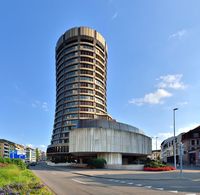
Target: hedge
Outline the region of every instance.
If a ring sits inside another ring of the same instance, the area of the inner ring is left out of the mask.
[[[4,158],[0,157],[0,163],[7,164],[14,164],[21,168],[22,169],[26,169],[27,165],[24,163],[26,162],[24,162],[20,159],[16,159]]]
[[[169,171],[174,170],[176,169],[172,166],[167,166],[163,167],[156,167],[158,168],[152,167],[144,167],[144,171]]]

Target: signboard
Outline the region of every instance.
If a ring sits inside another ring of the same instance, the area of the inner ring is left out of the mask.
[[[25,159],[26,155],[25,156],[25,152],[20,151],[16,150],[11,150],[10,153],[10,158],[13,159]]]

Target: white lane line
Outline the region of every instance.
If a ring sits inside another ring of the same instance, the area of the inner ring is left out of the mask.
[[[185,194],[188,195],[196,195],[196,193],[187,193],[189,194]]]
[[[113,182],[111,181],[116,181],[112,179],[107,180]]]
[[[87,183],[74,179],[72,179],[73,181],[78,183],[85,184]]]
[[[142,184],[134,184],[137,186],[142,186]]]
[[[154,188],[157,190],[161,190],[161,191],[165,189],[161,188]]]
[[[200,179],[194,179],[191,181],[200,181]]]
[[[146,188],[152,188],[152,186],[143,186]]]
[[[127,184],[132,185],[134,184],[130,182],[131,183],[127,183]]]
[[[118,180],[112,180],[115,182],[121,182]]]
[[[178,193],[178,191],[170,191],[168,192],[174,193]]]
[[[127,183],[124,181],[120,181],[120,183]]]

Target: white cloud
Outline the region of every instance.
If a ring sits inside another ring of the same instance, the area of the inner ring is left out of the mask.
[[[31,104],[33,108],[37,108],[42,109],[42,110],[47,112],[49,110],[47,102],[43,102],[36,100]]]
[[[44,111],[48,111],[48,106],[47,102],[43,102],[42,104],[42,108]]]
[[[112,17],[111,19],[113,20],[117,18],[118,14],[118,12],[115,12]]]
[[[142,105],[146,103],[147,104],[161,104],[165,102],[162,100],[168,97],[170,97],[173,95],[167,91],[163,89],[157,89],[155,92],[147,94],[142,98],[137,98],[133,99],[130,101],[128,102],[130,103],[138,105]]]
[[[186,101],[183,102],[179,102],[176,104],[180,107],[190,104]]]
[[[176,136],[177,135],[183,132],[186,132],[195,128],[200,125],[199,123],[192,123],[184,127],[179,128],[176,132]]]
[[[161,88],[165,88],[180,89],[185,89],[187,87],[181,80],[183,75],[181,74],[178,74],[174,75],[169,75],[161,76],[156,80],[160,80],[160,83],[157,84],[157,87]]]
[[[46,146],[45,145],[41,145],[38,147],[42,148],[46,148]]]
[[[29,147],[35,149],[37,148],[43,151],[45,151],[47,148],[47,146],[42,144],[38,146],[31,144],[26,144],[26,147]]]
[[[180,30],[174,33],[169,36],[169,39],[180,39],[184,36],[186,35],[187,31],[185,29],[181,29],[183,30]]]
[[[34,145],[30,144],[26,144],[26,146],[31,148],[35,148]]]
[[[168,75],[161,76],[157,79],[159,83],[154,86],[158,89],[155,92],[149,93],[143,96],[145,97],[141,98],[133,98],[133,99],[129,101],[129,103],[137,105],[150,104],[162,104],[164,103],[163,99],[170,97],[173,95],[172,93],[167,90],[172,89],[178,90],[183,89],[184,89],[188,86],[181,81],[181,80],[183,76],[184,75],[180,74],[171,75],[170,74]],[[187,104],[187,102],[180,102],[178,103],[182,106]]]

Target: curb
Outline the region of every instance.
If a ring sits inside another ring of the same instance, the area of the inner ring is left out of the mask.
[[[175,180],[179,179],[184,180],[189,180],[189,179],[184,177],[170,178],[122,178],[110,177],[98,176],[94,175],[82,174],[84,173],[70,172],[77,175],[79,175],[89,177],[99,178],[104,179],[110,179],[125,180],[156,180],[154,181],[161,180]]]

